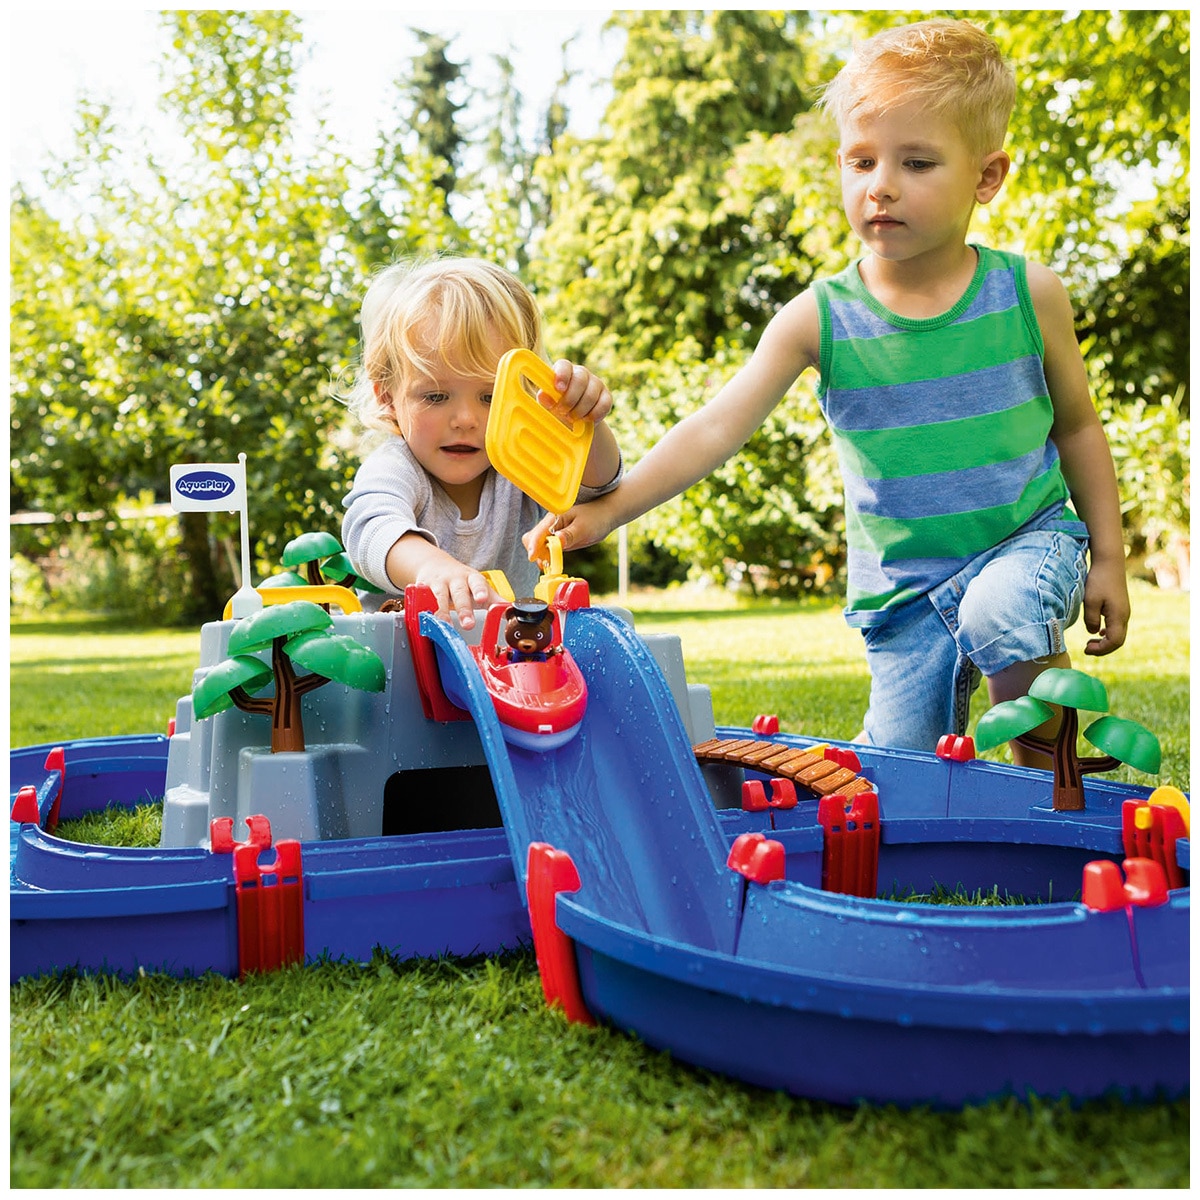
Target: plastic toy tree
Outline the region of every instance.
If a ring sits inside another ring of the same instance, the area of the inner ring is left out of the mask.
[[[358,575],[337,539],[324,531],[303,534],[287,543],[282,554],[281,563],[288,570],[263,581],[262,586],[319,586],[328,581],[348,588],[377,592],[381,590]]]
[[[1102,682],[1075,669],[1051,668],[1037,677],[1026,696],[997,704],[980,718],[974,735],[977,749],[987,750],[1008,740],[1050,756],[1053,768],[1053,807],[1057,810],[1082,810],[1085,806],[1082,776],[1114,769],[1124,763],[1151,774],[1157,774],[1161,764],[1161,747],[1155,735],[1135,721],[1102,715],[1083,731],[1083,738],[1106,754],[1081,758],[1078,752],[1079,711],[1107,713],[1108,695]],[[1050,740],[1029,732],[1055,715],[1051,704],[1061,706],[1062,720],[1056,737]]]
[[[302,751],[305,747],[301,707],[303,696],[332,680],[363,691],[382,692],[387,673],[380,657],[350,636],[331,633],[332,617],[318,605],[306,600],[266,608],[238,622],[231,634],[228,648],[231,656],[208,672],[193,690],[194,712],[199,720],[233,707],[252,713],[269,714],[272,719],[271,752]],[[270,696],[253,695],[273,679],[275,691]],[[269,666],[256,655],[268,649],[272,652]],[[310,673],[297,674],[297,665]]]

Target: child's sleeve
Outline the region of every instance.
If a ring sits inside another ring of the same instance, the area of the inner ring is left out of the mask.
[[[386,574],[386,558],[391,547],[408,533],[418,533],[437,546],[438,540],[432,531],[422,526],[420,514],[428,511],[431,490],[427,476],[405,451],[402,443],[396,442],[381,447],[368,457],[358,471],[352,489],[343,499],[342,543],[348,556],[360,575],[376,586],[394,594],[397,590]]]
[[[615,490],[621,481],[624,473],[624,464],[623,457],[618,448],[618,465],[615,475],[608,483],[598,487],[591,487],[581,484],[578,495],[577,503],[587,503]]]

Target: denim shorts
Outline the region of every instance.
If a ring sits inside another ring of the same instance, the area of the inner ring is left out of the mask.
[[[869,709],[864,719],[865,740],[874,745],[933,750],[942,735],[965,733],[971,696],[983,676],[991,676],[1012,665],[1057,655],[1065,650],[1065,631],[1079,616],[1086,573],[1087,539],[1051,529],[1020,533],[977,558],[930,593],[897,608],[884,623],[863,629],[871,678]]]

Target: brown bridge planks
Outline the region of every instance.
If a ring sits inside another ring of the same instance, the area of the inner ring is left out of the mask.
[[[820,797],[837,794],[849,797],[861,792],[874,790],[873,784],[824,756],[823,752],[789,747],[773,742],[754,739],[726,739],[714,738],[693,747],[698,762],[717,762],[750,767],[765,773],[789,779]]]

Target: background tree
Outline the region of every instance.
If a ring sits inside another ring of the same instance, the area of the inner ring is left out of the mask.
[[[554,212],[531,272],[550,313],[552,345],[602,371],[619,398],[613,420],[628,458],[635,461],[671,424],[706,400],[754,344],[768,320],[814,271],[780,207],[758,219],[750,215],[741,181],[747,147],[790,130],[814,102],[818,62],[806,13],[653,11],[614,15],[613,23],[626,31],[626,49],[613,77],[614,94],[598,137],[584,141],[564,135],[553,158],[540,166]],[[811,406],[787,401],[738,458],[681,497],[639,520],[633,530],[637,557],[652,558],[647,541],[700,568],[723,576],[729,561],[751,563],[804,559],[806,563],[840,555],[828,498],[819,487],[811,504],[804,497],[811,439],[821,434]]]
[[[303,161],[294,154],[289,116],[300,27],[289,12],[172,11],[163,15],[172,46],[166,104],[179,121],[186,152],[173,162],[111,160],[106,149],[116,143],[99,113],[80,127],[90,205],[58,247],[62,270],[50,279],[24,251],[14,263],[13,294],[21,384],[13,393],[14,452],[25,493],[54,514],[92,505],[108,514],[144,488],[165,497],[167,468],[172,462],[229,461],[246,449],[255,538],[266,554],[302,526],[337,525],[336,502],[353,469],[335,455],[328,435],[342,414],[328,387],[351,340],[353,314],[348,300],[359,271],[346,239],[346,162],[327,141]],[[224,514],[191,513],[181,523],[189,618],[212,619],[233,586],[222,544],[237,528]],[[36,362],[42,334],[32,321],[50,308],[59,312],[51,327],[70,332],[55,357],[62,371],[50,380]],[[32,203],[23,205],[23,220],[44,234],[52,228]]]
[[[457,175],[464,139],[458,125],[458,114],[463,104],[452,97],[452,87],[462,79],[462,65],[451,61],[447,55],[450,43],[440,35],[412,29],[423,49],[411,61],[407,75],[398,82],[398,87],[410,106],[408,126],[415,134],[421,149],[440,166],[433,183],[442,192],[447,212],[451,196],[456,189]]]
[[[559,140],[556,156],[540,165],[556,206],[532,275],[547,305],[556,316],[553,344],[604,369],[660,355],[683,338],[694,339],[706,354],[719,338],[760,329],[770,315],[772,288],[754,274],[755,263],[743,239],[742,223],[723,203],[724,178],[735,150],[751,133],[786,130],[809,103],[802,84],[806,71],[805,14],[746,11],[693,12],[666,10],[614,14],[613,23],[626,31],[626,48],[613,76],[613,94],[600,136],[585,141],[567,136]]]
[[[498,57],[499,81],[491,94],[472,87],[470,64],[452,61],[447,41],[427,35],[395,87],[395,106],[366,165],[348,161],[323,129],[301,144],[293,127],[302,24],[291,12],[165,11],[167,103],[183,147],[150,152],[118,128],[102,104],[80,106],[78,150],[36,189],[15,189],[11,205],[11,492],[13,507],[101,514],[87,529],[102,544],[131,545],[135,530],[114,517],[119,506],[162,493],[170,461],[224,460],[248,448],[257,561],[276,563],[283,543],[303,529],[338,529],[341,499],[358,459],[356,436],[329,390],[357,353],[356,313],[368,271],[397,257],[442,252],[480,253],[521,270],[547,312],[547,347],[598,369],[617,393],[613,421],[630,462],[743,364],[768,320],[789,297],[860,253],[841,211],[832,125],[811,106],[856,38],[926,12],[669,11],[618,12],[609,26],[626,37],[603,127],[595,138],[572,134],[563,102],[569,67],[528,145],[509,55]],[[1115,451],[1131,550],[1148,554],[1186,541],[1189,516],[1189,16],[1184,10],[1099,12],[958,12],[988,27],[1017,67],[1021,85],[1009,146],[1016,166],[998,201],[978,214],[977,237],[1049,261],[1069,283],[1098,408]],[[740,454],[686,494],[634,524],[634,563],[659,564],[670,554],[701,571],[786,590],[827,585],[842,567],[841,488],[808,372]],[[183,527],[191,611],[206,618],[228,594],[230,517],[195,513]]]

